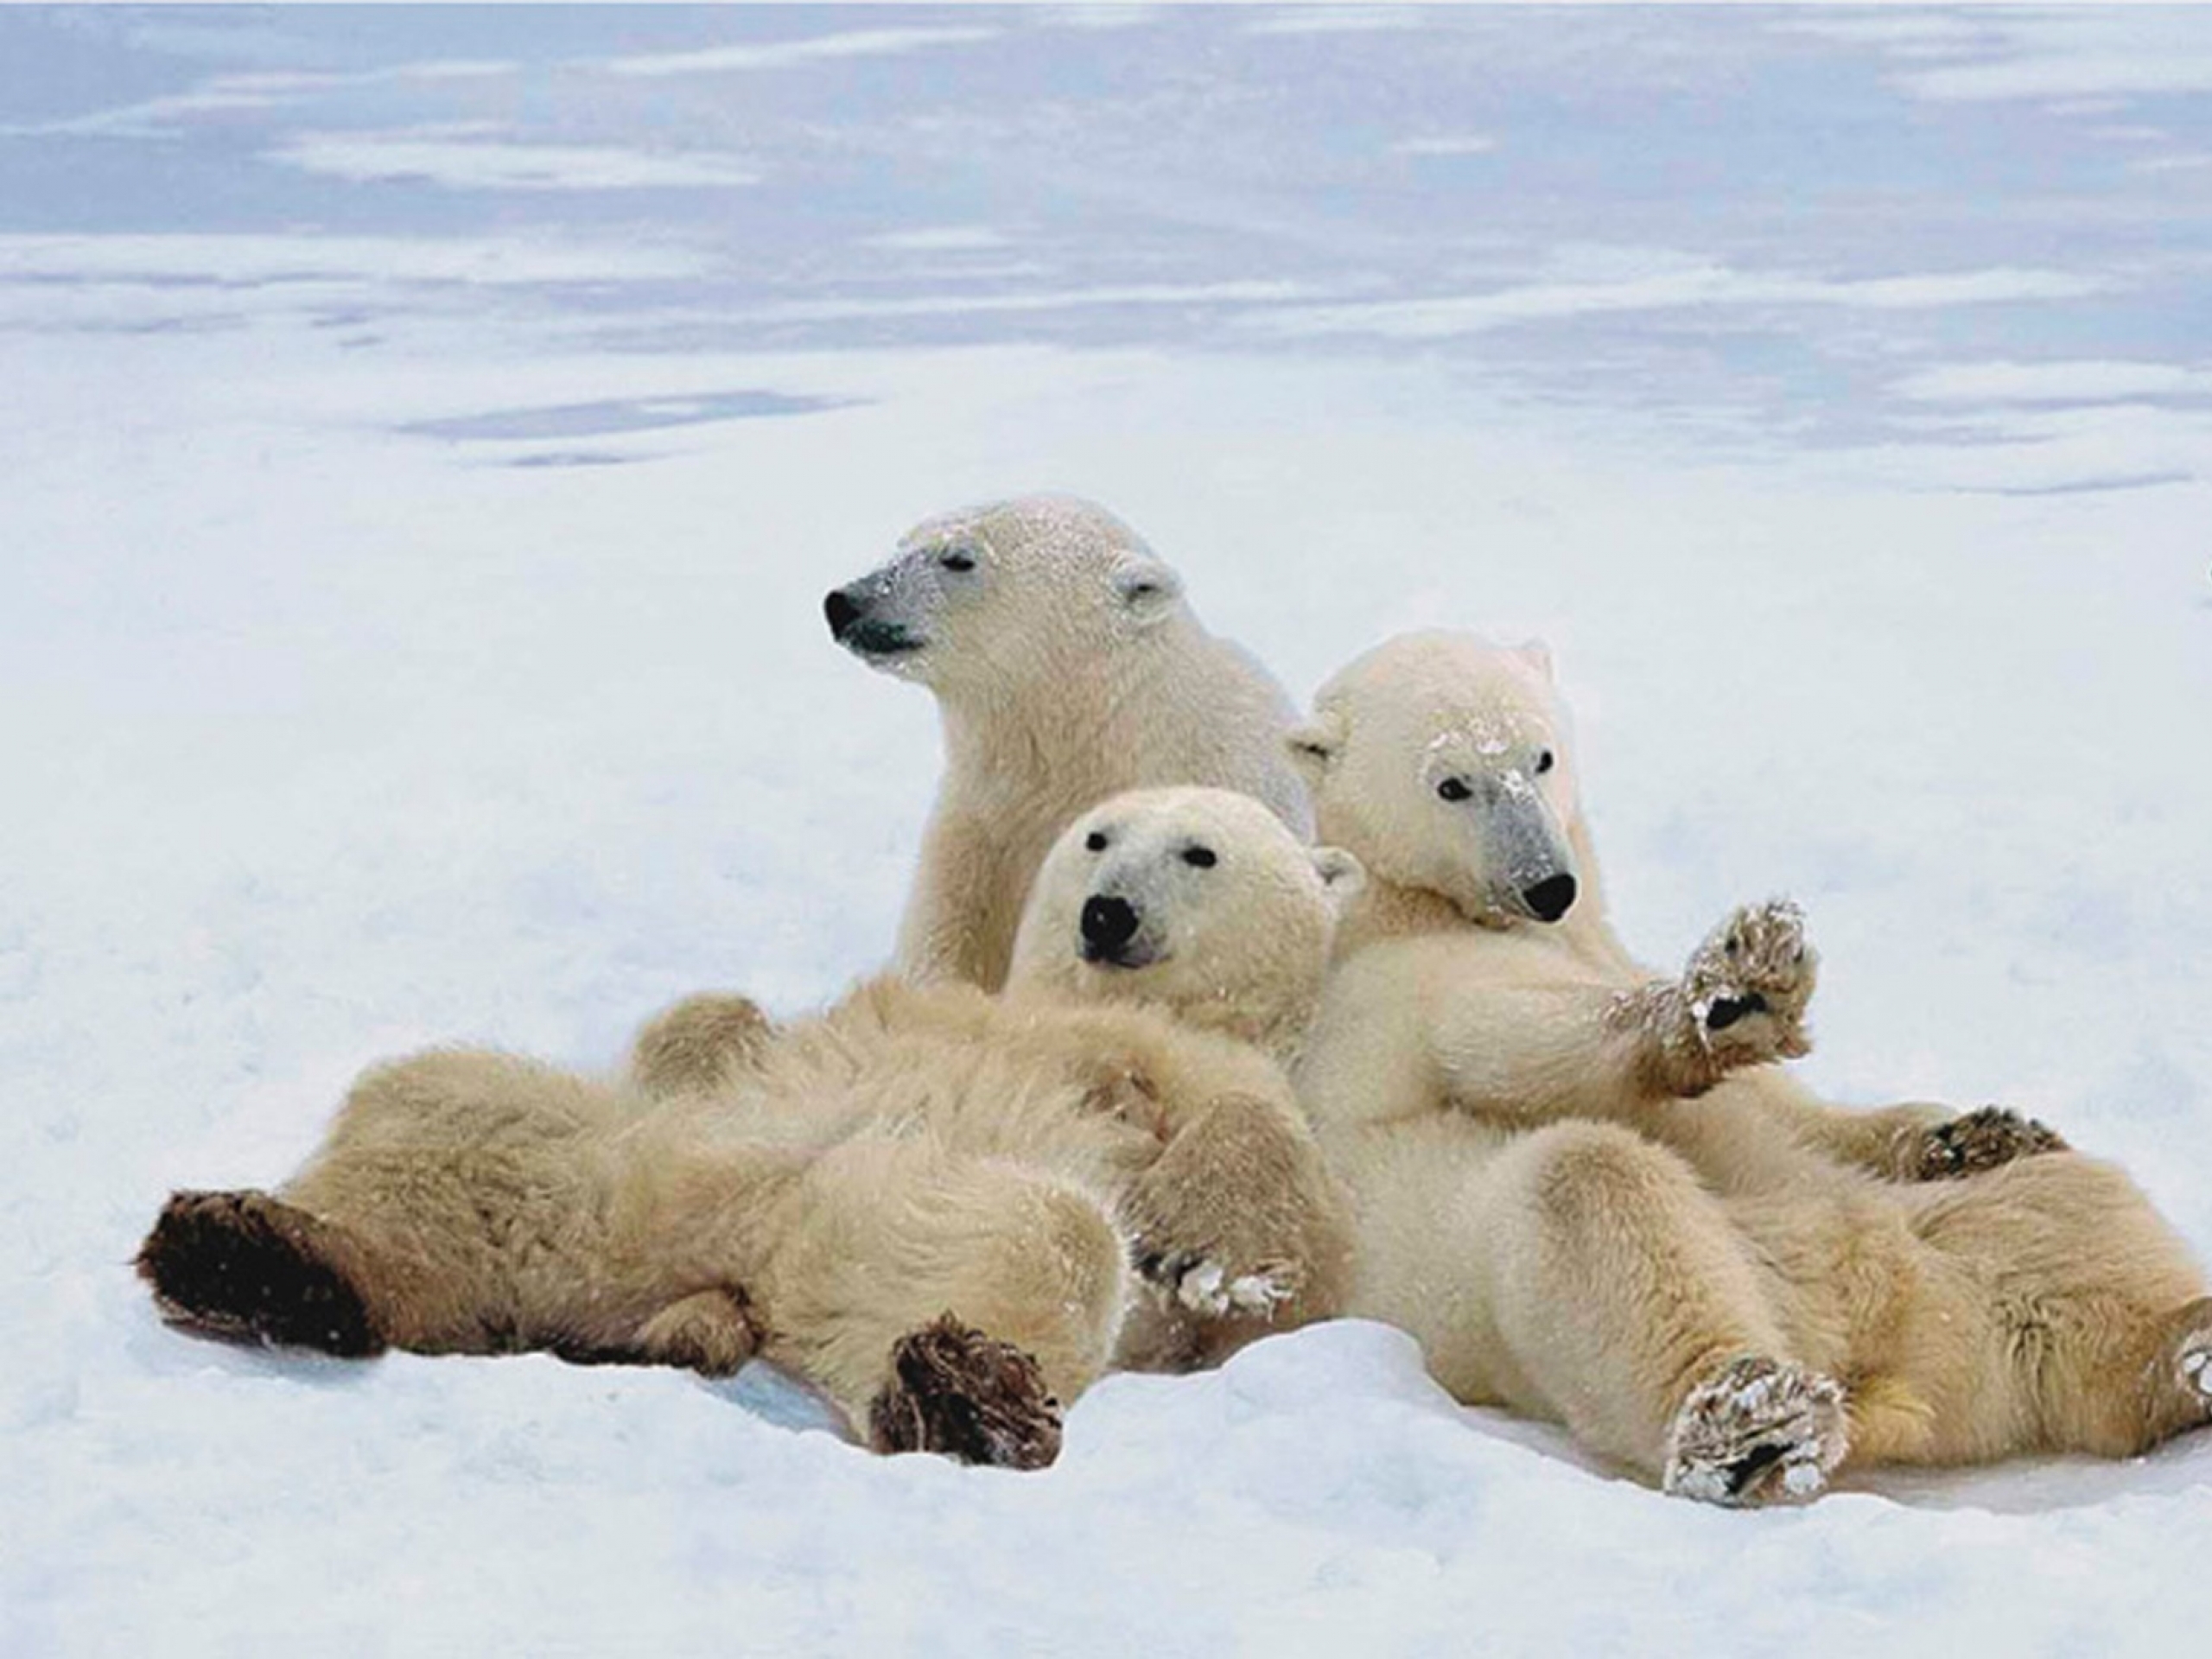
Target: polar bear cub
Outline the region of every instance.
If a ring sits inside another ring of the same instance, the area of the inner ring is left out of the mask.
[[[1099,505],[1068,496],[1036,495],[947,513],[911,529],[888,563],[827,595],[824,612],[835,639],[871,666],[930,687],[940,706],[945,768],[899,933],[898,967],[910,979],[960,979],[995,990],[1005,979],[1018,918],[1039,863],[1066,823],[1095,803],[1124,790],[1172,785],[1211,785],[1255,796],[1303,837],[1311,832],[1304,789],[1281,743],[1296,715],[1283,690],[1241,647],[1208,634],[1185,599],[1179,576],[1128,527]]]
[[[1764,1061],[1801,1052],[1814,961],[1793,910],[1774,904],[1737,912],[1671,980],[1637,969],[1605,925],[1566,728],[1543,653],[1434,633],[1389,641],[1335,677],[1294,741],[1313,783],[1321,829],[1368,866],[1298,1076],[1301,1101],[1353,1198],[1357,1252],[1347,1311],[1395,1322],[1420,1338],[1433,1374],[1459,1397],[1560,1420],[1586,1442],[1689,1496],[1735,1503],[1812,1496],[1841,1461],[1967,1462],[2038,1449],[2128,1456],[2212,1414],[2212,1304],[2191,1255],[2121,1173],[2069,1152],[2039,1126],[1996,1112],[1953,1122],[1936,1107],[1852,1114],[1816,1101]],[[1882,1177],[1947,1175],[2014,1158],[1967,1179],[1913,1185]]]
[[[879,1450],[937,1450],[971,1460],[1034,1467],[1057,1454],[1061,1409],[1109,1365],[1203,1363],[1255,1335],[1333,1313],[1349,1264],[1347,1216],[1275,1059],[1255,1041],[1316,997],[1350,860],[1307,849],[1257,803],[1212,791],[1166,791],[1107,801],[1077,823],[1041,876],[1016,984],[1001,999],[970,986],[868,982],[822,1016],[774,1032],[739,999],[696,1000],[650,1027],[637,1058],[647,1085],[611,1086],[500,1053],[445,1050],[376,1068],[358,1082],[316,1154],[281,1191],[177,1193],[143,1246],[138,1266],[171,1319],[214,1333],[346,1353],[552,1351],[730,1371],[756,1352],[818,1385]]]
[[[1326,1014],[1301,1089],[1336,1122],[1446,1108],[1522,1124],[1571,1116],[1620,1120],[1683,1151],[1707,1179],[1738,1190],[1793,1178],[1808,1151],[1888,1177],[1955,1174],[1967,1148],[1976,1168],[2063,1144],[2042,1126],[1999,1113],[1955,1120],[1946,1108],[1918,1103],[1856,1111],[1819,1102],[1771,1062],[1808,1051],[1803,1019],[1818,969],[1796,908],[1781,901],[1739,907],[1711,932],[1677,976],[1656,975],[1633,960],[1611,928],[1574,765],[1573,732],[1541,645],[1504,648],[1465,635],[1428,632],[1395,638],[1345,666],[1317,695],[1315,719],[1292,737],[1326,838],[1357,855],[1369,878],[1338,931]]]

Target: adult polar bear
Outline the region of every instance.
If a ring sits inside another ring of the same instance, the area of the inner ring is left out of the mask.
[[[1059,1444],[1059,1409],[1110,1363],[1207,1360],[1256,1334],[1333,1312],[1348,1266],[1344,1211],[1274,1057],[1247,1039],[1304,1016],[1318,992],[1351,860],[1306,848],[1249,798],[1185,789],[1117,798],[1081,819],[1039,877],[1014,989],[997,998],[968,986],[874,982],[768,1041],[731,999],[691,1013],[688,1040],[670,1045],[667,1018],[650,1027],[641,1065],[681,1058],[675,1091],[607,1086],[502,1053],[440,1051],[372,1070],[357,1084],[315,1156],[282,1191],[175,1194],[143,1244],[138,1265],[171,1318],[217,1333],[362,1356],[393,1345],[429,1352],[555,1351],[730,1371],[757,1351],[820,1386],[880,1450],[921,1449],[1023,1467],[1050,1462]],[[1159,1294],[1133,1300],[1133,1268]],[[700,1065],[715,1040],[733,1051]]]
[[[1311,836],[1305,789],[1281,746],[1296,713],[1283,690],[1242,648],[1208,634],[1184,599],[1179,577],[1131,529],[1100,506],[1071,496],[1034,495],[947,513],[912,528],[885,565],[827,595],[824,610],[835,639],[874,667],[930,687],[939,704],[946,765],[900,930],[897,965],[912,980],[959,979],[994,990],[1004,982],[1020,911],[1039,865],[1065,823],[1100,800],[1126,790],[1177,785],[1212,785],[1259,798],[1302,837]]]
[[[1313,784],[1320,828],[1369,866],[1298,1079],[1301,1101],[1353,1196],[1358,1243],[1348,1311],[1391,1320],[1420,1337],[1434,1375],[1457,1395],[1563,1421],[1580,1439],[1689,1495],[1735,1503],[1812,1494],[1840,1461],[1967,1462],[2038,1449],[2125,1456],[2212,1417],[2212,1301],[2190,1254],[2120,1172],[2064,1150],[2041,1128],[1993,1112],[1953,1123],[1930,1106],[1853,1114],[1821,1103],[1762,1060],[1799,1051],[1812,959],[1786,906],[1738,912],[1671,981],[1636,968],[1606,927],[1547,658],[1433,633],[1389,641],[1337,675],[1294,741]],[[1960,1179],[1909,1185],[1882,1174],[1936,1174],[2024,1153],[2041,1154]]]

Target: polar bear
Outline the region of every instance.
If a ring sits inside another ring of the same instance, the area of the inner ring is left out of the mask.
[[[1540,1122],[1567,1116],[1619,1119],[1685,1153],[1708,1179],[1736,1189],[1793,1175],[1806,1148],[1883,1175],[1919,1179],[1960,1173],[2063,1144],[2043,1125],[1995,1111],[1960,1117],[1933,1103],[1852,1111],[1819,1102],[1771,1062],[1808,1052],[1803,1017],[1818,969],[1795,907],[1781,901],[1738,908],[1700,944],[1679,976],[1657,976],[1634,962],[1611,928],[1573,760],[1571,729],[1543,646],[1502,648],[1467,636],[1431,632],[1395,638],[1344,667],[1317,696],[1316,718],[1291,738],[1328,839],[1357,855],[1370,878],[1338,931],[1328,1019],[1304,1085],[1337,1122],[1449,1106],[1511,1122]]]
[[[499,1052],[439,1051],[374,1069],[358,1082],[314,1158],[280,1192],[179,1192],[141,1249],[138,1266],[168,1317],[213,1333],[353,1354],[550,1350],[576,1358],[664,1363],[726,1373],[757,1353],[819,1386],[878,1450],[935,1449],[973,1461],[1036,1467],[1057,1454],[1061,1408],[1109,1364],[1203,1363],[1256,1334],[1333,1313],[1348,1269],[1348,1218],[1274,1058],[1246,1037],[1284,1023],[1269,998],[1311,1006],[1352,861],[1306,848],[1257,802],[1214,791],[1171,791],[1117,798],[1084,815],[1046,864],[1014,985],[1000,998],[971,986],[866,982],[824,1014],[773,1032],[740,999],[696,1000],[649,1027],[635,1061],[663,1090],[599,1083]]]
[[[1338,675],[1294,741],[1313,788],[1320,830],[1367,865],[1297,1077],[1301,1103],[1352,1195],[1357,1245],[1347,1311],[1395,1322],[1420,1338],[1434,1375],[1458,1396],[1560,1420],[1586,1442],[1688,1495],[1735,1503],[1812,1496],[1842,1461],[1964,1462],[2037,1449],[2127,1455],[2212,1416],[2212,1301],[2190,1254],[2120,1173],[2065,1150],[2039,1126],[1996,1113],[1948,1125],[1936,1107],[1853,1114],[1820,1103],[1764,1061],[1801,1052],[1814,960],[1787,906],[1751,906],[1722,925],[1674,981],[1637,969],[1608,930],[1547,658],[1433,633],[1389,641]],[[1884,1176],[1946,1174],[2037,1152],[1966,1179],[1913,1185]]]
[[[824,612],[835,639],[873,667],[929,686],[940,706],[945,768],[899,933],[897,965],[912,980],[961,979],[995,990],[1005,979],[1018,916],[1043,855],[1068,821],[1096,802],[1125,789],[1189,784],[1240,791],[1262,801],[1303,837],[1312,827],[1303,785],[1281,747],[1296,711],[1280,685],[1242,648],[1208,634],[1185,600],[1178,575],[1128,526],[1094,503],[1041,494],[948,513],[910,530],[888,563],[827,595]]]

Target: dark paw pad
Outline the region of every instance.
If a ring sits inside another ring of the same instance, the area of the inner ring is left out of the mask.
[[[1047,1467],[1058,1457],[1062,1436],[1059,1407],[1046,1391],[1036,1361],[1017,1346],[992,1339],[949,1313],[901,1339],[893,1351],[893,1380],[874,1400],[869,1413],[870,1444],[880,1452],[934,1452],[969,1463],[1020,1469]]]
[[[1708,1006],[1706,1015],[1707,1029],[1715,1033],[1726,1030],[1748,1016],[1766,1012],[1769,1007],[1766,998],[1756,991],[1739,996],[1717,996]]]
[[[306,1213],[260,1192],[178,1192],[168,1201],[138,1252],[136,1268],[150,1286],[163,1315],[173,1322],[227,1339],[308,1348],[348,1358],[375,1355],[385,1346],[357,1288],[328,1258],[323,1226]]]
[[[2069,1149],[2067,1141],[2040,1122],[1993,1105],[1971,1112],[1927,1130],[1912,1173],[1917,1180],[1936,1180],[1961,1179],[1999,1166],[2020,1158]]]

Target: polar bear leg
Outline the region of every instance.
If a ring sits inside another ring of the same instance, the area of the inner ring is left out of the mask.
[[[926,826],[915,880],[900,924],[897,959],[900,975],[918,983],[961,981],[995,992],[1005,983],[1022,906],[1051,836],[1022,838],[1019,845],[1001,815],[978,815],[942,806]]]
[[[1492,1279],[1491,1313],[1516,1370],[1543,1408],[1563,1421],[1582,1442],[1656,1478],[1667,1468],[1684,1404],[1749,1357],[1780,1374],[1797,1374],[1747,1244],[1679,1158],[1616,1127],[1576,1122],[1542,1129],[1509,1144],[1486,1176],[1478,1208]],[[1803,1426],[1821,1441],[1806,1452],[1818,1476],[1841,1458],[1841,1416],[1833,1398]],[[1746,1419],[1745,1457],[1775,1455],[1761,1437],[1772,1427]],[[1724,1469],[1714,1475],[1726,1498],[1745,1495]]]
[[[1255,1095],[1228,1094],[1189,1116],[1156,1161],[1135,1182],[1124,1199],[1121,1217],[1132,1235],[1137,1268],[1161,1298],[1202,1320],[1231,1320],[1245,1325],[1244,1340],[1274,1322],[1285,1328],[1334,1313],[1339,1306],[1351,1248],[1343,1199],[1314,1146],[1287,1105]]]
[[[1914,1189],[1916,1232],[1937,1251],[1960,1262],[1983,1293],[1996,1338],[1967,1380],[1974,1408],[1958,1427],[1979,1457],[2032,1448],[2131,1457],[2173,1435],[2212,1422],[2212,1299],[2191,1252],[2122,1171],[2073,1152],[2031,1156],[1966,1180]],[[2005,1441],[1989,1445],[1987,1421],[2010,1403]]]
[[[165,1319],[194,1332],[232,1340],[315,1350],[341,1357],[369,1357],[384,1351],[387,1340],[359,1287],[359,1256],[340,1230],[263,1192],[181,1192],[171,1196],[141,1247],[136,1262]]]
[[[264,1340],[299,1341],[283,1332],[315,1324],[287,1301],[328,1302],[317,1287],[334,1277],[358,1299],[378,1342],[416,1351],[482,1353],[544,1349],[581,1360],[682,1364],[715,1373],[736,1368],[753,1343],[734,1261],[717,1261],[716,1241],[685,1229],[683,1255],[635,1248],[636,1206],[661,1201],[665,1182],[629,1183],[603,1132],[636,1122],[636,1097],[543,1065],[495,1052],[445,1050],[373,1068],[354,1084],[316,1156],[274,1198],[246,1193],[228,1207],[201,1203],[186,1217],[175,1199],[148,1247],[188,1219],[200,1262],[247,1250],[261,1289],[256,1306],[215,1310]],[[747,1182],[772,1179],[767,1160],[735,1151],[693,1174],[724,1211]]]
[[[645,1094],[660,1099],[681,1093],[707,1092],[721,1085],[759,1058],[776,1035],[772,1022],[751,999],[735,994],[709,993],[688,997],[652,1019],[639,1032],[632,1046],[630,1065],[631,1080]]]
[[[1057,1452],[1059,1412],[1106,1368],[1119,1333],[1129,1287],[1125,1243],[1096,1199],[1074,1187],[1012,1164],[952,1154],[926,1137],[866,1136],[832,1149],[810,1169],[789,1198],[789,1221],[761,1279],[766,1356],[821,1386],[880,1450],[938,1450],[970,1460],[1034,1466]]]

